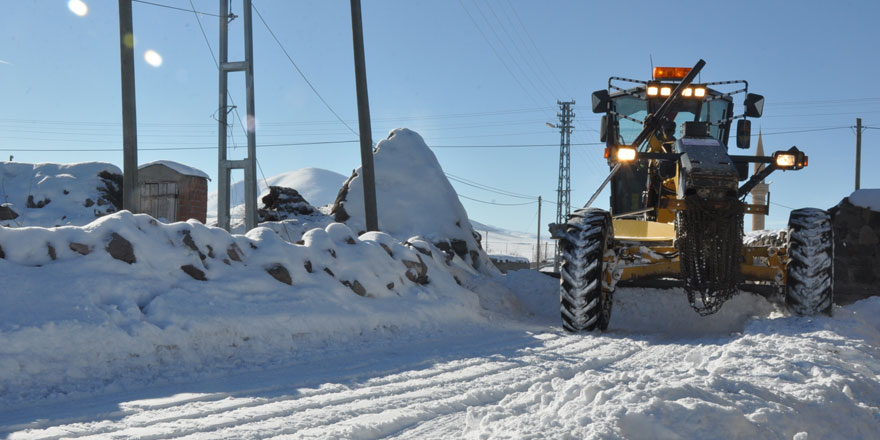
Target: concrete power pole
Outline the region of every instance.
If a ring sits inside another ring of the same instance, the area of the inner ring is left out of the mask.
[[[136,106],[135,91],[135,72],[133,46],[134,46],[132,8],[131,0],[119,0],[119,14],[121,61],[122,120],[123,140],[123,209],[128,210],[133,213],[138,212],[138,199],[137,195],[138,175]]]
[[[218,226],[228,231],[230,227],[230,181],[232,169],[243,169],[245,185],[245,217],[246,231],[255,228],[257,224],[257,210],[256,201],[257,195],[255,133],[253,40],[252,13],[251,0],[242,0],[242,13],[244,29],[244,61],[228,62],[228,25],[230,20],[228,0],[219,0],[220,7],[219,28],[219,85],[218,92],[219,100],[218,123]],[[228,93],[227,85],[229,72],[245,71],[246,101],[246,121],[248,152],[248,157],[241,160],[227,160],[227,118],[229,110],[227,103]]]
[[[540,195],[538,198],[538,216],[537,235],[536,258],[536,269],[540,269],[541,255],[541,251],[540,247],[541,243],[541,216],[542,198]]]
[[[378,218],[376,200],[375,177],[373,163],[373,155],[371,129],[364,49],[361,7],[360,0],[350,0],[351,10],[353,43],[359,123],[359,131],[364,191],[365,219],[367,231],[378,231]]]
[[[568,102],[564,102],[556,101],[562,110],[557,115],[560,119],[560,123],[555,126],[560,129],[561,141],[560,139],[560,148],[559,176],[557,194],[557,210],[556,223],[561,224],[565,223],[570,212],[570,139],[571,131],[575,127],[571,125],[572,118],[575,116],[571,108],[576,102],[572,100]],[[558,246],[555,253],[554,266],[554,271],[559,271],[561,249]]]
[[[861,118],[857,118],[856,125],[856,153],[855,176],[855,190],[860,190],[860,169],[861,147],[862,122]]]

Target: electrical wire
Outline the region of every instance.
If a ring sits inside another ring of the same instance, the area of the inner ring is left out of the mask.
[[[261,21],[287,58],[291,64],[314,93],[329,111],[350,131],[357,136],[360,136],[358,132],[354,130],[351,126],[346,123],[321,95],[292,58],[284,46],[272,30],[256,7],[256,5],[252,3],[252,7]]]
[[[25,149],[19,148],[15,149],[9,148],[0,148],[0,151],[17,152],[118,152],[124,150],[121,148],[106,148],[84,149]],[[360,142],[357,140],[342,140],[340,141],[328,141],[289,143],[268,144],[256,145],[256,148],[280,147],[287,146],[306,146],[331,144],[354,143]],[[170,147],[138,148],[139,151],[175,151],[198,150],[215,150],[217,146],[206,146],[202,147]]]
[[[496,188],[491,187],[484,185],[446,173],[447,179],[469,186],[493,193],[510,197],[532,200],[537,200],[539,197],[519,194]]]
[[[537,201],[521,203],[500,203],[485,201],[469,197],[458,193],[458,197],[477,202],[491,205],[502,206],[522,206],[529,205],[537,203]]]
[[[143,0],[131,0],[135,2],[155,6],[165,8],[181,11],[189,13],[190,12],[195,12],[199,14],[217,17],[220,17],[220,15],[216,14],[199,11],[196,11],[194,6],[192,10],[172,6]]]

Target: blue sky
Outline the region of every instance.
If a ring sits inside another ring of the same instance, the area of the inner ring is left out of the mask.
[[[855,118],[861,117],[865,126],[880,127],[880,59],[876,55],[880,3],[875,1],[727,2],[629,2],[485,0],[416,1],[362,0],[373,139],[380,139],[396,126],[420,131],[448,174],[516,194],[556,200],[559,132],[544,125],[557,122],[556,100],[576,99],[573,144],[597,143],[598,117],[589,111],[590,92],[604,88],[610,75],[649,79],[651,57],[656,65],[688,66],[704,58],[703,81],[746,79],[752,92],[766,96],[765,117],[752,121],[755,135],[761,128],[767,152],[796,145],[811,157],[808,169],[772,175],[770,228],[784,226],[790,207],[831,207],[854,189]],[[117,1],[84,0],[90,10],[83,18],[72,13],[66,0],[6,2],[0,22],[0,158],[26,162],[108,161],[122,166]],[[165,159],[183,162],[216,176],[216,143],[217,71],[194,14],[142,3],[133,3],[140,162]],[[306,1],[254,0],[267,23],[324,100],[351,128],[357,128],[349,2],[342,0]],[[257,145],[353,140],[357,138],[331,113],[292,66],[257,15],[254,22]],[[348,176],[359,164],[358,143],[260,147],[257,158],[265,177],[303,167],[326,168]],[[462,200],[472,219],[521,232],[536,230],[537,203],[453,182],[461,195],[495,204]],[[582,206],[608,173],[600,145],[572,146],[572,209]],[[880,130],[870,128],[863,133],[862,188],[880,188],[880,176],[873,170],[880,162]],[[241,19],[232,22],[230,61],[241,58]],[[244,107],[244,76],[230,75],[230,91],[236,103]],[[217,48],[217,17],[200,16],[212,50]],[[244,157],[245,134],[239,126],[230,140],[232,158]],[[217,14],[217,0],[193,0],[197,10]],[[162,65],[154,68],[143,59],[147,49],[162,55]],[[118,149],[110,152],[44,152],[36,149]],[[154,0],[162,4],[189,9],[189,0]],[[556,207],[546,203],[541,223],[552,222]],[[496,147],[525,144],[551,145],[525,148]],[[233,12],[241,14],[241,1],[233,0]],[[446,148],[476,145],[496,145],[492,148]],[[149,148],[210,148],[154,151]],[[607,206],[606,194],[596,205]]]

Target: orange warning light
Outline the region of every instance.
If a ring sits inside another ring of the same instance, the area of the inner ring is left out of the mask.
[[[682,79],[690,72],[691,68],[685,67],[653,67],[653,80],[677,80]]]

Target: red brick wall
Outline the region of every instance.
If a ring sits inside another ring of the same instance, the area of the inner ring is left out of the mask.
[[[183,180],[180,190],[178,201],[178,221],[185,221],[189,219],[195,219],[203,223],[206,223],[207,201],[207,179],[196,177],[188,177]]]

